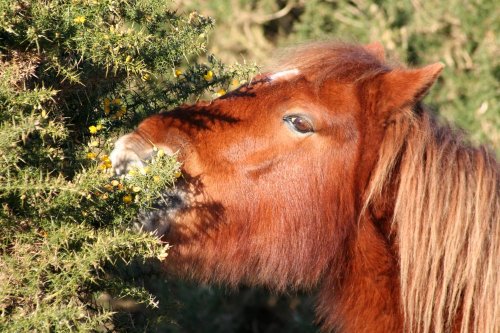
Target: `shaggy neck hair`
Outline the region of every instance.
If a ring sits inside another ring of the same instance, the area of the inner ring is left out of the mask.
[[[480,332],[491,333],[500,332],[500,276],[499,272],[500,244],[500,207],[499,164],[494,160],[494,155],[483,147],[475,148],[464,142],[460,134],[445,126],[438,125],[433,117],[426,112],[418,115],[408,109],[397,117],[388,127],[381,148],[379,159],[372,176],[365,207],[383,198],[384,188],[395,176],[398,184],[392,226],[396,236],[399,250],[401,278],[401,301],[404,310],[406,332],[447,332],[454,328],[463,332]],[[461,318],[461,327],[453,327],[455,318]]]

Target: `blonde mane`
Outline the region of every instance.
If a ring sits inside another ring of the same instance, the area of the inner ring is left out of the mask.
[[[399,251],[401,298],[405,319],[406,332],[447,332],[457,329],[462,333],[473,332],[495,333],[500,332],[500,187],[499,165],[493,154],[482,147],[475,148],[464,142],[460,134],[446,126],[438,125],[434,117],[425,112],[417,117],[410,109],[402,111],[388,127],[382,144],[378,163],[372,176],[365,207],[382,198],[386,184],[397,182],[397,191],[393,219],[393,227]]]

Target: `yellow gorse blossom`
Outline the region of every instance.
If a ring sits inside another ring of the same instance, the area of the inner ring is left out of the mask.
[[[108,115],[110,112],[110,100],[109,98],[105,98],[104,101],[104,111],[105,115]]]
[[[101,170],[104,171],[111,168],[112,166],[111,160],[110,160],[108,155],[104,155],[100,157],[101,163],[98,167],[100,171]]]
[[[122,104],[122,99],[120,98],[108,99],[110,98],[105,98],[104,101],[104,111],[105,115],[109,115],[113,110],[119,109],[117,113],[113,116],[116,119],[120,119],[124,115],[126,111],[126,107]]]
[[[119,119],[120,119],[124,116],[126,112],[126,108],[125,106],[121,106],[120,110],[114,115],[114,118]]]
[[[86,157],[89,159],[94,159],[96,158],[96,154],[92,152],[88,152],[90,153],[87,153]]]
[[[176,69],[174,73],[175,77],[179,77],[183,74],[182,70],[178,69]]]
[[[226,94],[226,90],[224,89],[219,89],[216,93],[216,94],[218,97],[222,96]]]
[[[210,69],[204,76],[204,79],[207,81],[211,81],[213,78],[213,73]]]
[[[99,131],[103,129],[103,125],[101,124],[96,124],[98,125],[93,126],[95,125],[89,126],[89,131],[91,134],[95,134]]]
[[[128,195],[125,195],[122,199],[125,204],[129,204],[131,203],[133,199],[131,195],[130,194],[126,194]]]
[[[74,23],[79,24],[84,24],[86,20],[85,16],[78,16],[74,18],[73,21]]]

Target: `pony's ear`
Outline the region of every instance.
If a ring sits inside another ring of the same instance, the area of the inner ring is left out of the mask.
[[[418,101],[422,99],[439,76],[445,64],[440,63],[435,63],[419,69],[396,69],[386,73],[381,77],[382,81],[380,89],[380,93],[385,105],[385,110],[393,110]]]
[[[365,45],[364,48],[370,53],[376,57],[379,61],[384,62],[385,62],[385,51],[383,45],[379,42],[372,42],[372,43]]]

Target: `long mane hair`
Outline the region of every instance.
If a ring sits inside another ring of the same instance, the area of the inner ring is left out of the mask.
[[[399,251],[401,299],[405,318],[406,332],[446,332],[452,330],[463,332],[499,332],[500,326],[500,205],[499,166],[492,153],[483,147],[475,148],[463,140],[461,133],[439,124],[430,113],[407,109],[389,124],[381,148],[378,163],[373,172],[366,198],[365,207],[382,198],[386,185],[395,181],[397,186],[392,225]],[[457,315],[461,318],[459,327],[453,327]]]

